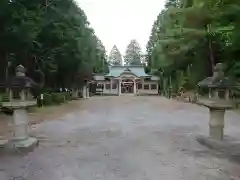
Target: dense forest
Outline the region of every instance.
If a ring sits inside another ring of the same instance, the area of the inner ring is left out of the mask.
[[[152,27],[152,31],[147,46],[147,55],[148,71],[154,72],[163,78],[163,88],[171,88],[176,91],[180,87],[184,87],[187,89],[194,89],[198,81],[208,76],[212,76],[214,65],[220,62],[225,64],[225,74],[231,76],[237,80],[240,80],[240,61],[239,57],[240,47],[240,15],[240,0],[211,0],[207,1],[197,0],[167,0],[165,7],[159,14]]]
[[[84,78],[94,72],[99,73],[107,71],[106,53],[103,45],[92,29],[83,10],[72,0],[40,0],[36,1],[30,0],[0,0],[0,80],[3,81],[9,76],[13,75],[15,67],[20,64],[24,65],[27,70],[28,76],[38,79],[41,74],[44,74],[45,80],[45,87],[51,88],[58,87],[70,87],[74,85],[74,82],[79,82]]]
[[[72,0],[41,0],[37,1],[27,0],[0,0],[0,81],[4,81],[9,76],[13,75],[16,65],[23,64],[26,68],[29,76],[35,79],[39,78],[40,74],[44,74],[45,78],[45,87],[70,87],[93,73],[91,72],[100,73],[107,71],[107,59],[104,46],[91,27],[83,10]],[[147,46],[147,70],[162,77],[164,88],[171,87],[176,90],[180,87],[184,87],[187,89],[193,89],[198,81],[206,77],[212,75],[214,65],[219,62],[225,63],[225,73],[239,80],[240,76],[240,62],[238,58],[238,53],[240,50],[240,15],[240,2],[237,0],[212,0],[208,1],[194,0],[167,0],[165,7],[159,14],[152,27],[152,31]]]

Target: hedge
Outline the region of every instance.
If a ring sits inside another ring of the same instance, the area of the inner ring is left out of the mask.
[[[60,104],[66,101],[66,94],[64,93],[52,93],[53,102],[57,104]]]
[[[61,92],[57,93],[44,93],[43,96],[43,105],[51,105],[64,103],[64,102],[72,100],[72,98],[70,94],[71,93],[65,92]],[[40,100],[40,96],[38,96],[38,102],[39,106],[41,102]]]
[[[2,94],[0,94],[0,102],[9,102],[9,95],[6,93]]]
[[[47,106],[48,105],[60,104],[65,102],[68,101],[73,100],[73,98],[69,92],[60,92],[56,93],[44,93],[43,96],[43,105]],[[4,93],[6,94],[0,94],[0,104],[1,106],[1,102],[9,102],[9,98],[8,94]],[[41,104],[40,95],[37,98],[37,104],[39,105]]]
[[[43,95],[44,99],[43,97],[43,105],[52,105],[53,103],[53,99],[51,94],[45,93]],[[40,104],[40,95],[38,98]]]

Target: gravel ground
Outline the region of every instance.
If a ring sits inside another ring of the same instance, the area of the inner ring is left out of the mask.
[[[0,180],[12,180],[16,178],[27,180],[158,180],[162,179],[171,180],[237,180],[240,176],[240,166],[237,160],[219,152],[212,151],[198,143],[195,139],[196,135],[208,134],[208,109],[195,105],[168,100],[162,97],[147,97],[121,96],[119,97],[93,97],[88,100],[81,101],[65,113],[60,109],[55,112],[62,115],[61,117],[55,117],[51,122],[46,119],[42,123],[34,125],[30,133],[40,139],[40,146],[32,152],[26,155],[21,154],[14,156],[0,155]],[[237,139],[240,135],[239,127],[240,127],[239,115],[234,112],[227,112],[226,119],[225,133],[231,138]]]

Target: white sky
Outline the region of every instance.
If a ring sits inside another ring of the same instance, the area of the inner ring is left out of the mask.
[[[91,26],[95,31],[96,35],[100,38],[104,45],[108,53],[109,53],[113,46],[115,44],[123,55],[125,50],[131,39],[136,39],[140,44],[143,51],[144,51],[151,31],[152,25],[157,16],[163,8],[165,0],[76,0],[79,5],[85,12],[87,16]]]

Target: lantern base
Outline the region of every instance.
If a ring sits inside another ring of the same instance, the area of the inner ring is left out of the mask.
[[[0,141],[0,148],[1,152],[17,152],[15,153],[22,152],[29,152],[31,151],[38,146],[39,141],[36,138],[32,137],[28,137],[28,138],[21,140],[14,140],[4,141]]]

